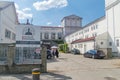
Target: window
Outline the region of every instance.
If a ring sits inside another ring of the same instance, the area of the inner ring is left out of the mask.
[[[109,42],[109,46],[112,46],[112,42]]]
[[[119,47],[119,40],[117,38],[116,43],[117,47]]]
[[[5,36],[6,38],[10,38],[11,36],[11,31],[10,31],[6,29],[5,32]]]
[[[0,46],[0,61],[6,61],[7,59],[7,50],[8,52],[7,47],[4,47]]]
[[[44,34],[44,39],[49,39],[49,34],[47,33]]]
[[[55,33],[51,33],[51,39],[55,39]]]
[[[91,27],[91,30],[93,30],[93,27]]]
[[[59,32],[58,35],[58,39],[62,39],[62,33]]]
[[[101,42],[101,45],[103,45],[103,42]]]

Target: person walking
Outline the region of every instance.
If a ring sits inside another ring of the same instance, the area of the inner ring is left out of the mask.
[[[52,53],[54,59],[56,55],[56,59],[57,58],[59,57],[59,53],[57,49],[52,49],[51,53]]]
[[[59,53],[57,48],[55,54],[57,59],[58,57],[59,59]]]

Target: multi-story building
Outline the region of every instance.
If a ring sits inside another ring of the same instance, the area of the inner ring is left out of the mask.
[[[90,23],[85,26],[83,26],[84,28],[73,33],[65,37],[66,42],[68,43],[70,51],[73,48],[77,48],[83,53],[87,50],[91,49],[102,48],[107,48],[105,49],[110,48],[112,51],[113,55],[120,56],[120,36],[119,32],[120,28],[119,29],[120,23],[119,25],[120,17],[120,0],[105,0],[105,16],[98,19]]]
[[[106,21],[107,27],[108,32],[107,30],[108,34],[108,42],[112,44],[111,45],[110,47],[108,43],[108,46],[110,48],[112,48],[112,52],[116,55],[120,56],[120,36],[119,32],[120,28],[120,21],[119,23],[120,19],[120,14],[119,16],[120,12],[120,0],[105,0],[105,5],[106,15],[106,19],[107,23]]]
[[[74,48],[76,48],[80,50],[81,52],[82,53],[83,53],[90,49],[94,49],[95,48],[96,40],[95,42],[96,39],[94,38],[106,32],[107,30],[105,21],[105,17],[104,16],[100,18],[84,26],[83,25],[83,29],[77,31],[65,37],[66,43],[67,41],[70,50]]]
[[[40,56],[39,58],[40,52],[41,41],[42,41],[46,42],[44,44],[48,47],[46,48],[50,48],[52,45],[56,45],[57,44],[53,41],[58,41],[63,40],[63,34],[62,36],[63,30],[63,28],[61,27],[44,26],[37,26],[29,24],[19,24],[18,26],[17,24],[16,31],[17,31],[16,34],[16,60],[18,60],[17,62],[21,63],[25,63],[25,64],[30,62],[31,64],[31,58],[32,60],[34,56],[32,55],[36,55],[39,57],[36,57],[36,62],[39,62]]]
[[[9,51],[8,47],[12,44],[16,42],[16,31],[15,26],[16,26],[18,22],[16,21],[18,21],[16,13],[15,7],[13,2],[1,1],[0,2],[0,64],[5,64],[9,59],[6,58],[9,57],[10,53],[9,55],[8,49]]]
[[[17,24],[18,19],[17,18],[15,7],[13,2],[1,1],[0,4],[0,43],[15,43],[16,36],[16,32],[15,27]]]

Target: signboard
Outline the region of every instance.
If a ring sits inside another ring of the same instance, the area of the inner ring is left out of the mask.
[[[38,48],[34,51],[37,53],[40,53],[40,48]]]

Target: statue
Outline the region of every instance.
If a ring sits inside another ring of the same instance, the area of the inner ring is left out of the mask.
[[[31,31],[30,33],[30,28],[28,28],[28,31],[24,34],[27,35],[32,35]]]

